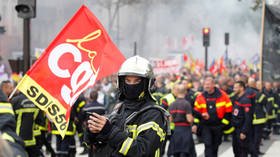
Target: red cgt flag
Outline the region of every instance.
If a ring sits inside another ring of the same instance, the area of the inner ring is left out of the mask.
[[[41,109],[45,111],[49,117],[55,124],[62,137],[64,137],[66,131],[67,131],[71,107],[82,92],[92,85],[99,79],[109,75],[117,71],[122,63],[126,59],[113,43],[103,27],[96,17],[94,16],[86,6],[82,6],[72,18],[48,47],[35,64],[31,67],[18,85],[17,88],[23,93]]]

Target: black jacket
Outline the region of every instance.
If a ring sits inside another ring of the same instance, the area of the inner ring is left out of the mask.
[[[107,151],[107,153],[99,156],[115,156],[122,156],[145,157],[149,157],[157,155],[161,156],[161,151],[162,147],[167,131],[165,118],[164,113],[157,109],[153,108],[149,109],[135,117],[126,123],[129,118],[128,117],[146,107],[150,105],[155,105],[155,103],[151,101],[147,102],[148,101],[144,100],[136,103],[132,102],[124,101],[119,109],[115,110],[109,117],[110,120],[107,122],[101,133],[97,134],[90,134],[92,142],[99,143],[105,143],[106,146],[110,148],[111,152]]]
[[[11,101],[12,105],[13,103],[13,108],[16,114],[17,126],[17,134],[24,140],[25,146],[32,146],[36,145],[36,141],[34,132],[36,123],[37,124],[41,124],[45,121],[43,111],[42,111],[31,101],[23,94],[21,92],[20,94],[14,97]],[[17,123],[20,122],[22,123]]]
[[[27,157],[27,154],[24,149],[24,144],[21,138],[17,135],[15,131],[16,127],[16,124],[14,112],[11,104],[8,102],[6,97],[2,91],[0,89],[0,108],[1,106],[0,115],[0,127],[1,135],[3,139],[7,140],[13,152],[13,155],[16,157]]]
[[[256,95],[254,101],[255,103],[254,107],[253,120],[253,124],[255,125],[260,124],[264,124],[266,121],[266,109],[267,99],[265,95],[266,94],[264,94],[260,92],[256,89],[254,88],[250,88],[255,91]]]
[[[276,100],[277,96],[272,90],[269,91],[264,88],[263,87],[263,92],[265,95],[267,99],[267,103],[266,107],[268,115],[268,119],[275,119],[276,117],[276,113],[278,109],[277,102],[276,103],[277,99]]]
[[[246,94],[245,94],[240,97],[236,97],[236,98],[233,103],[234,104],[233,107],[232,121],[232,125],[242,132],[242,133],[247,134],[248,134],[251,128],[252,124],[253,113],[251,101],[247,96]]]

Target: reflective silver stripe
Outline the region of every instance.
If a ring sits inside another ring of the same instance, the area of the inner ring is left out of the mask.
[[[106,109],[104,107],[100,106],[92,106],[94,107],[89,107],[84,110],[86,111],[99,109]]]
[[[59,154],[63,155],[66,154],[67,156],[68,152],[66,151],[57,151],[56,154],[58,154],[59,156]]]
[[[228,125],[230,122],[226,119],[223,118],[221,122],[226,125]]]
[[[253,119],[252,125],[253,124],[261,124],[266,123],[267,119],[268,118],[262,118],[258,119]]]
[[[156,123],[152,121],[153,122],[149,122],[141,125],[137,128],[137,136],[143,131],[145,131],[149,129],[154,129],[152,130],[156,131],[157,135],[160,137],[160,141],[164,141],[165,139],[166,134],[165,133],[161,127],[160,129],[160,126]]]
[[[76,148],[76,146],[74,145],[69,145],[69,148]]]
[[[258,100],[259,103],[262,102],[265,97],[265,95],[263,93],[260,98]]]
[[[196,124],[200,122],[201,121],[197,118],[194,118],[194,123],[196,123]]]
[[[227,134],[233,133],[232,132],[236,129],[234,127],[229,128],[231,129],[226,130],[222,133]]]
[[[9,141],[13,143],[15,143],[15,141],[13,137],[8,134],[9,133],[4,132],[2,135],[2,138]]]
[[[123,142],[121,149],[120,148],[119,153],[124,154],[122,155],[126,155],[128,152],[132,143],[133,143],[133,139],[129,137]]]
[[[155,157],[160,157],[160,149],[158,148],[155,153]]]
[[[127,125],[127,127],[128,131],[132,133],[132,138],[135,139],[136,139],[137,135],[137,125]]]
[[[61,151],[60,150],[56,151],[56,154],[59,155],[67,155],[69,153],[66,151]]]
[[[0,103],[0,113],[9,113],[14,115],[14,111],[11,104],[9,103]]]
[[[268,100],[269,101],[274,101],[274,98],[273,97],[269,97]]]

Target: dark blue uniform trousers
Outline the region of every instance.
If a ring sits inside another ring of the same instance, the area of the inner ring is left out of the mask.
[[[250,136],[253,136],[249,133],[247,133],[246,138],[243,140],[240,139],[240,137],[241,129],[239,128],[235,128],[235,131],[233,133],[233,137],[232,142],[233,150],[235,157],[247,157],[250,151],[249,152],[250,148]]]
[[[219,146],[222,142],[223,131],[223,127],[220,125],[213,126],[203,125],[202,128],[202,136],[205,147],[205,152],[204,150],[205,156],[206,157],[217,157],[218,155],[218,150]]]

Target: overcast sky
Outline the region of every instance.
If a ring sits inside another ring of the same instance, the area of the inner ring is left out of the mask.
[[[224,32],[230,32],[229,58],[250,58],[253,54],[258,53],[260,48],[259,43],[260,38],[259,36],[261,20],[261,8],[254,12],[251,8],[253,4],[253,0],[176,0],[169,1],[157,0],[143,0],[143,3],[125,6],[120,9],[119,20],[119,28],[116,21],[111,33],[111,37],[115,43],[119,43],[118,46],[126,57],[133,55],[133,43],[137,41],[137,51],[141,56],[157,58],[175,54],[174,52],[181,54],[185,52],[191,53],[195,57],[204,59],[204,49],[202,46],[202,27],[211,27],[211,45],[209,48],[209,62],[211,62],[212,58],[221,56],[225,52],[224,37]],[[108,29],[108,12],[105,8],[98,5],[96,1],[88,0],[50,0],[46,1],[37,1],[37,17],[31,20],[31,50],[34,55],[34,48],[46,48],[76,11],[83,4],[87,5],[92,12],[97,16],[106,29]],[[5,15],[10,12],[9,16],[2,17],[3,24],[7,26],[7,31],[5,35],[1,37],[7,39],[2,41],[10,41],[7,43],[2,43],[2,49],[1,53],[5,52],[9,58],[13,52],[18,51],[20,52],[22,48],[22,19],[17,18],[15,10],[6,8],[13,8],[16,4],[18,0],[12,0],[8,2],[0,1],[0,7],[4,8],[0,14]],[[186,45],[181,45],[183,37],[187,40]],[[175,43],[173,46],[167,45],[171,41]],[[117,32],[119,32],[119,38],[117,38]]]

